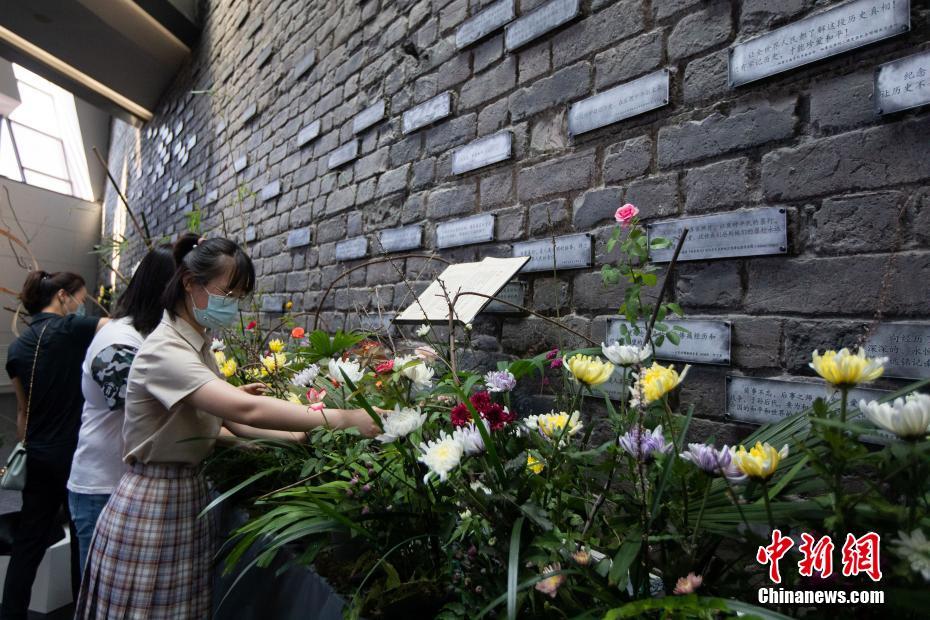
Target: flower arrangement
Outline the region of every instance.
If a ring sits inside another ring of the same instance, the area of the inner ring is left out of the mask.
[[[308,444],[239,451],[235,466],[251,475],[246,484],[217,483],[249,508],[250,520],[234,533],[226,562],[232,571],[249,548],[259,549],[258,563],[266,564],[282,547],[295,546],[299,561],[312,564],[347,598],[346,617],[480,618],[485,617],[722,617],[746,614],[771,618],[810,612],[802,604],[762,609],[748,593],[771,584],[758,555],[779,531],[826,533],[840,541],[850,532],[876,532],[886,537],[886,577],[898,593],[930,582],[930,495],[926,481],[930,471],[930,396],[915,392],[929,382],[913,385],[882,401],[850,405],[850,389],[881,376],[884,360],[844,351],[812,355],[812,368],[825,379],[825,393],[809,410],[752,432],[737,446],[720,445],[713,437],[695,437],[691,408],[677,406],[676,391],[690,371],[658,363],[653,354],[661,336],[675,342],[675,329],[657,329],[673,304],[645,305],[638,294],[655,276],[640,259],[647,242],[633,210],[616,214],[627,264],[619,269],[639,288],[620,311],[634,324],[649,318],[644,346],[630,329],[619,342],[498,362],[496,369],[459,369],[449,343],[434,341],[430,325],[415,330],[420,342],[380,343],[360,334],[305,332],[288,313],[275,333],[250,322],[213,345],[222,371],[234,385],[260,378],[274,397],[296,399],[309,407],[362,407],[377,416],[382,432],[371,440],[350,431],[316,429]],[[523,389],[537,391],[542,378],[551,410],[519,411],[514,396]],[[834,575],[832,589],[872,588],[853,575]],[[920,613],[919,597],[900,595],[894,603],[905,613]],[[875,448],[862,442],[882,429],[898,436]],[[803,587],[805,575],[785,570],[783,587]],[[612,379],[624,387],[618,398],[607,397],[601,386]]]

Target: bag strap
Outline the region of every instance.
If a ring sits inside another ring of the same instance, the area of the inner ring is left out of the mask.
[[[48,321],[46,321],[40,334],[37,343],[30,378],[29,392],[27,396],[26,418],[22,445],[25,447],[26,443],[26,438],[28,431],[28,426],[34,383],[35,373],[39,351],[44,334],[48,326]]]

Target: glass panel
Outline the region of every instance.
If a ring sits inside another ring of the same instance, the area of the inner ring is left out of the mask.
[[[22,182],[19,166],[5,119],[0,116],[0,176],[4,176],[11,179]]]
[[[70,195],[72,191],[70,182],[48,176],[32,170],[24,170],[26,183],[35,186],[40,187],[61,193]]]
[[[36,170],[46,175],[65,179],[69,178],[64,152],[61,141],[16,123],[11,123],[22,166]]]
[[[22,103],[10,115],[11,120],[57,137],[60,136],[55,105],[52,96],[19,79],[18,84]]]

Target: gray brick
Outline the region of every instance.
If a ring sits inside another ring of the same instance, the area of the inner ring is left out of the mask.
[[[552,39],[552,51],[553,67],[558,68],[569,64],[591,53],[609,46],[614,42],[643,30],[643,17],[639,0],[621,0],[611,7],[592,15],[562,31]]]
[[[522,207],[514,207],[512,208],[499,210],[495,212],[495,239],[499,241],[510,241],[523,238],[524,234],[525,209]]]
[[[509,101],[502,99],[489,105],[482,109],[478,116],[477,136],[483,136],[488,135],[508,125]]]
[[[814,313],[826,311],[836,315],[871,315],[876,312],[882,284],[888,265],[887,255],[861,255],[848,257],[770,260],[758,259],[748,261],[747,290],[744,305],[749,312],[782,313]],[[889,287],[886,306],[883,310],[889,315],[926,316],[926,301],[930,295],[930,278],[926,277],[930,264],[930,253],[899,253],[894,269],[889,274]]]
[[[449,216],[474,212],[476,205],[475,186],[472,184],[435,190],[430,193],[427,202],[427,217],[432,220],[445,218]]]
[[[631,183],[628,187],[623,202],[635,204],[640,212],[639,217],[645,219],[675,215],[679,212],[678,182],[676,172],[652,177]]]
[[[893,249],[898,229],[898,218],[905,196],[900,192],[878,192],[826,199],[814,215],[813,242],[817,252],[827,254],[853,254],[873,252],[889,251]],[[902,236],[907,225],[902,223]]]
[[[833,79],[818,80],[810,92],[810,122],[816,128],[822,131],[826,131],[857,126],[873,121],[875,117],[874,107],[872,99],[874,80],[872,71],[865,71]]]
[[[553,151],[563,151],[570,144],[565,127],[565,111],[563,107],[533,122],[530,139],[530,149],[532,154],[547,153]]]
[[[686,15],[682,18],[669,35],[668,44],[668,54],[670,60],[675,60],[696,54],[726,42],[732,31],[731,9],[729,0],[711,0],[706,9]]]
[[[481,74],[477,75],[463,85],[460,93],[459,104],[459,109],[466,110],[497,98],[512,89],[516,82],[516,62],[513,56],[508,56],[503,62]]]
[[[712,211],[719,208],[741,203],[748,199],[749,182],[748,159],[740,158],[720,162],[688,171],[683,180],[685,196],[685,210],[689,213],[696,213]]]
[[[868,326],[865,322],[847,321],[833,319],[826,321],[808,320],[790,320],[785,323],[783,347],[785,368],[789,372],[802,375],[814,375],[809,366],[813,350],[838,350],[844,347],[853,348],[858,347],[858,339]]]
[[[519,82],[523,84],[535,79],[549,71],[551,67],[551,54],[549,40],[544,41],[524,50],[519,53],[519,62],[518,66],[519,74]]]
[[[382,148],[356,161],[355,166],[355,176],[357,180],[363,180],[381,172],[387,169],[389,153],[387,148]]]
[[[392,166],[396,166],[417,160],[419,158],[422,141],[422,134],[418,132],[401,139],[390,146],[390,162]]]
[[[449,150],[450,148],[464,144],[475,138],[477,115],[474,113],[449,119],[427,130],[425,140],[427,153],[434,154]]]
[[[654,15],[657,20],[661,20],[671,16],[680,11],[691,8],[704,3],[706,0],[655,0],[652,2]]]
[[[441,92],[461,83],[471,75],[470,55],[466,53],[462,54],[457,54],[447,61],[442,64],[440,69],[436,74],[436,91]]]
[[[354,206],[355,202],[355,186],[349,186],[333,191],[328,197],[326,203],[326,215],[332,215],[342,212]]]
[[[553,311],[567,307],[569,302],[569,287],[567,282],[556,278],[537,278],[533,283],[532,309],[538,312],[546,312]]]
[[[613,221],[616,211],[622,204],[622,197],[623,189],[618,187],[611,187],[602,189],[590,190],[576,200],[573,211],[572,224],[575,230],[581,232],[586,232],[595,225],[609,221]]]
[[[576,311],[616,311],[623,302],[623,287],[615,285],[611,286],[605,285],[600,271],[584,273],[575,276],[573,282],[573,304]]]
[[[740,16],[740,31],[746,33],[759,32],[771,29],[786,22],[800,13],[809,9],[814,5],[814,0],[743,0]]]
[[[770,317],[736,317],[731,319],[731,363],[742,368],[779,368],[782,343],[782,333],[783,321],[779,319]]]
[[[308,272],[304,271],[299,271],[297,272],[288,273],[286,279],[286,290],[289,292],[296,292],[306,290],[308,286],[309,276]]]
[[[541,319],[531,317],[524,320],[507,319],[503,322],[502,329],[501,344],[505,351],[519,351],[521,355],[534,355],[557,347],[572,348],[580,348],[589,344],[584,340]],[[560,323],[586,336],[591,322],[587,319],[573,314],[560,318]]]
[[[402,166],[384,173],[378,178],[377,195],[382,196],[405,189],[407,184],[407,178],[410,168],[410,164],[406,164]]]
[[[789,98],[773,102],[763,101],[735,111],[726,116],[718,111],[699,121],[689,121],[679,125],[662,127],[659,131],[658,154],[660,166],[669,166],[752,147],[793,136],[797,121],[795,114],[796,98]]]
[[[499,35],[493,37],[477,46],[473,51],[473,69],[475,73],[479,73],[503,56],[503,35]]]
[[[346,236],[346,221],[344,217],[337,217],[324,220],[318,224],[315,239],[316,243],[322,243],[339,240]]]
[[[524,168],[519,172],[518,183],[519,200],[524,201],[531,200],[551,194],[581,189],[589,185],[594,176],[595,154],[592,150],[559,159],[545,162],[530,168]]]
[[[435,178],[435,158],[429,158],[415,162],[413,166],[413,171],[411,183],[411,188],[416,189],[423,188],[432,183]]]
[[[734,261],[721,261],[701,264],[689,263],[679,263],[677,285],[678,299],[682,306],[688,308],[712,308],[731,309],[738,306],[742,299],[742,286],[738,263]]]
[[[502,204],[511,200],[513,196],[513,174],[512,170],[508,169],[501,172],[480,178],[480,206],[487,207]]]
[[[529,207],[528,216],[528,231],[531,236],[535,236],[559,232],[569,220],[568,210],[566,200],[562,199],[536,204]]]
[[[651,163],[653,142],[650,136],[640,136],[612,145],[606,150],[604,168],[604,182],[611,183],[621,181],[644,174],[648,171]]]
[[[688,104],[706,100],[714,100],[718,98],[729,90],[728,77],[728,65],[729,55],[728,50],[724,49],[690,61],[685,69],[683,83],[684,102]]]
[[[873,189],[930,178],[930,159],[927,155],[925,137],[930,131],[930,116],[913,120],[885,125],[813,141],[796,148],[779,149],[764,155],[762,163],[762,179],[765,197],[771,199],[793,199],[852,190]]]
[[[595,87],[599,90],[630,79],[660,67],[663,60],[663,40],[662,31],[655,30],[624,42],[596,56],[594,65],[595,71]]]
[[[563,69],[548,77],[537,81],[528,87],[518,90],[510,96],[510,111],[512,120],[516,122],[538,112],[563,103],[585,94],[589,91],[590,73],[590,63],[584,62]]]

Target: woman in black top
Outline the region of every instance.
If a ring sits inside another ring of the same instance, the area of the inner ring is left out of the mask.
[[[26,482],[23,491],[20,523],[15,534],[4,587],[0,620],[26,620],[32,585],[50,534],[56,525],[58,512],[62,506],[67,510],[67,482],[78,437],[83,401],[81,386],[81,365],[88,347],[96,332],[108,319],[84,317],[84,304],[87,294],[84,279],[74,273],[34,271],[29,274],[20,295],[21,302],[31,316],[28,328],[9,346],[6,370],[12,381],[17,401],[17,432],[19,440],[26,439]],[[77,571],[75,536],[72,531],[72,580],[75,594]],[[29,406],[27,428],[27,402]]]

